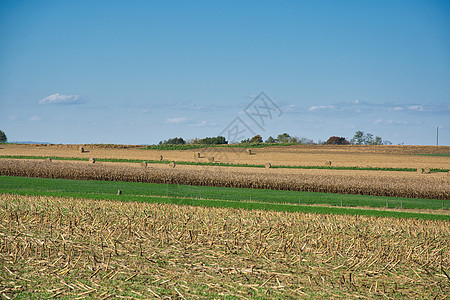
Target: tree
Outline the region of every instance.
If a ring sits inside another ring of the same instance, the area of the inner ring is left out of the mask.
[[[0,143],[6,143],[7,141],[7,137],[5,133],[5,131],[4,133],[1,129],[0,132]]]
[[[207,137],[199,140],[199,143],[202,144],[211,145],[224,144],[228,144],[228,141],[226,141],[225,137],[221,136],[216,136],[218,137]]]
[[[360,131],[357,131],[351,141],[352,143],[353,144],[360,145],[364,143],[364,132]]]
[[[253,137],[252,137],[249,142],[255,144],[263,143],[263,139],[262,139],[261,135],[257,135]]]
[[[271,136],[269,136],[269,137],[265,142],[265,143],[269,143],[272,144],[277,142],[277,140]]]
[[[291,136],[287,133],[282,133],[284,134],[279,134],[277,138],[277,142],[282,143],[289,143],[291,139]]]
[[[167,140],[163,142],[163,144],[168,145],[181,145],[186,144],[186,143],[183,138],[179,137],[181,138],[176,137],[174,138],[172,138]]]
[[[346,145],[351,144],[345,139],[347,138],[343,137],[332,136],[327,140],[326,144],[337,145]]]
[[[361,131],[357,131],[351,141],[352,144],[361,145],[387,145],[392,144],[392,143],[388,141],[384,142],[383,141],[381,137],[377,136],[374,138],[373,134],[369,133],[365,134]]]

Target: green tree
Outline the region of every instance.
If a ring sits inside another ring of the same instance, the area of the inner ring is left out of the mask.
[[[263,139],[262,139],[261,135],[257,135],[255,136],[250,139],[250,143],[259,144],[259,143],[263,143]]]
[[[269,137],[265,142],[265,143],[269,143],[272,144],[277,142],[277,140],[271,136],[269,136]]]
[[[364,142],[364,132],[360,131],[357,131],[351,141],[353,143],[351,144],[362,145]]]
[[[0,143],[6,143],[7,141],[7,137],[5,133],[5,131],[4,133],[1,129],[0,132]]]
[[[174,138],[173,138],[166,140],[162,142],[160,142],[160,144],[169,145],[181,145],[186,144],[186,143],[183,138],[179,137],[181,138],[176,137]]]
[[[199,140],[199,143],[202,144],[211,145],[224,144],[228,144],[228,141],[226,141],[226,138],[222,136],[219,136],[215,137],[207,137]]]
[[[279,134],[277,138],[277,142],[282,143],[289,143],[291,139],[291,136],[287,133],[282,133],[284,134]]]

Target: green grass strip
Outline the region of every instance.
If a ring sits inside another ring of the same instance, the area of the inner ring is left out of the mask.
[[[450,153],[431,153],[427,154],[417,154],[415,155],[428,156],[450,156]]]
[[[258,203],[261,210],[267,205],[275,207],[289,205],[300,207],[316,204],[334,206],[340,209],[340,205],[348,207],[362,207],[383,208],[388,204],[389,208],[422,209],[438,209],[450,207],[450,200],[421,199],[409,198],[380,197],[359,195],[349,195],[324,193],[267,190],[198,186],[158,184],[150,183],[127,182],[93,181],[35,178],[0,176],[0,191],[11,193],[32,193],[36,192],[43,196],[47,192],[62,196],[67,194],[80,196],[93,197],[92,195],[105,195],[116,196],[118,190],[123,191],[121,197],[163,197],[180,200],[184,198],[215,201],[224,201],[232,203]]]
[[[407,212],[387,211],[332,207],[328,207],[301,205],[264,203],[258,202],[248,202],[224,200],[194,199],[196,198],[169,198],[153,196],[114,195],[108,194],[86,194],[71,192],[31,191],[0,190],[0,193],[14,194],[28,196],[46,196],[84,199],[103,200],[114,200],[119,201],[151,203],[159,203],[196,206],[220,208],[232,208],[237,209],[260,210],[272,211],[295,212],[322,214],[333,214],[344,215],[385,217],[406,218],[429,220],[435,220],[450,221],[450,215],[444,215],[430,214]]]
[[[295,166],[273,165],[270,168],[297,169],[318,169],[341,170],[352,170],[375,171],[394,171],[415,172],[418,170],[414,168],[394,168],[372,167],[360,167],[344,166],[340,167],[332,166]],[[211,162],[198,162],[178,161],[174,161],[180,165],[187,165],[210,166],[239,167],[264,168],[264,165],[248,164],[239,164]],[[53,160],[76,161],[88,161],[90,158],[63,157],[25,156],[18,156],[2,155],[0,158],[15,159],[45,159],[49,158]],[[96,161],[101,162],[111,162],[134,163],[139,163],[145,161],[142,159],[125,159],[103,158],[96,158]],[[144,160],[148,163],[156,163],[167,164],[171,161],[152,160]],[[450,169],[445,169],[431,168],[430,172],[449,172]]]

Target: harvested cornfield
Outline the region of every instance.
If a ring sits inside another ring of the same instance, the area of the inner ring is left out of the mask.
[[[128,297],[139,298],[219,298],[223,297],[250,298],[374,298],[445,299],[450,293],[449,277],[450,271],[450,227],[448,222],[366,217],[272,212],[94,200],[0,195],[0,254],[2,265],[0,269],[0,288],[4,298],[54,298],[58,297],[77,298],[88,296],[94,298]]]
[[[47,145],[3,144],[2,155],[40,156],[47,157],[65,157],[86,158],[86,154],[80,153],[79,146],[88,148],[90,157],[107,158],[146,160],[159,160],[162,154],[167,161],[197,161],[193,156],[193,152],[201,152],[203,157],[214,156],[219,162],[239,164],[256,164],[263,165],[267,162],[271,162],[273,166],[280,165],[292,166],[296,165],[307,166],[323,166],[326,161],[331,161],[334,167],[348,166],[369,167],[410,168],[416,169],[425,167],[434,168],[450,169],[450,161],[448,156],[429,156],[416,154],[441,154],[450,153],[450,146],[413,146],[381,145],[375,146],[353,145],[300,145],[294,146],[258,148],[257,155],[247,155],[244,148],[232,148],[214,147],[197,150],[141,150],[141,146],[121,145]]]
[[[342,171],[317,170],[317,172],[304,172],[297,170],[274,170],[266,173],[264,169],[206,167],[202,169],[194,168],[140,168],[138,164],[124,166],[117,164],[98,164],[76,163],[57,161],[51,164],[47,164],[41,161],[30,161],[3,159],[0,165],[0,175],[51,178],[91,180],[122,181],[178,184],[265,189],[336,193],[370,195],[414,198],[437,199],[450,199],[450,181],[447,176],[420,176],[414,173],[401,176],[396,172]]]

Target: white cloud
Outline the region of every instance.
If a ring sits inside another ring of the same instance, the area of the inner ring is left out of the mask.
[[[401,121],[389,119],[389,120],[382,119],[378,119],[373,121],[374,124],[379,124],[396,125],[419,125],[423,123],[421,122],[413,122]]]
[[[188,120],[186,119],[188,118],[182,117],[178,118],[168,118],[164,121],[167,123],[172,124],[177,124],[184,123]]]
[[[40,116],[34,116],[30,118],[30,121],[34,122],[37,121],[41,121],[42,119],[42,117]]]
[[[397,106],[390,109],[393,111],[401,111],[406,110],[404,109],[406,108]]]
[[[74,104],[79,103],[80,96],[78,95],[65,95],[57,93],[51,95],[44,98],[39,101],[39,104]]]
[[[310,111],[327,111],[334,110],[337,108],[333,105],[329,105],[331,106],[313,106],[308,109]]]
[[[205,121],[201,121],[201,122],[194,124],[188,125],[194,127],[199,127],[204,126],[208,123]]]
[[[419,111],[423,111],[424,109],[425,108],[421,105],[412,105],[408,106],[409,111],[410,110]]]

